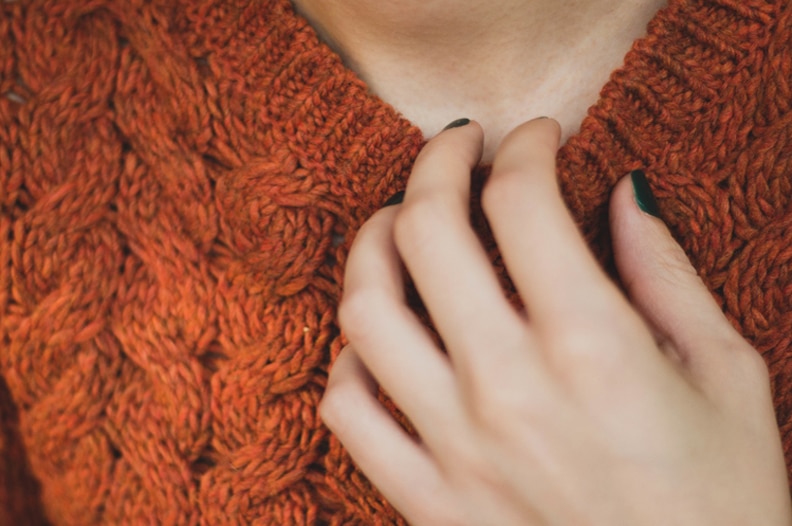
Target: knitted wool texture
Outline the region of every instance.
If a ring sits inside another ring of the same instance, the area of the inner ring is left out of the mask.
[[[420,132],[367,91],[284,0],[6,0],[0,4],[0,453],[0,524],[400,524],[404,523],[358,471],[316,415],[328,368],[343,344],[334,318],[346,253],[357,229],[391,194],[402,188],[423,141]],[[729,317],[769,362],[788,462],[791,454],[792,252],[792,112],[792,4],[781,0],[670,0],[603,89],[580,130],[559,152],[559,178],[568,204],[599,257],[608,265],[607,202],[614,183],[632,168],[645,167],[667,221]]]

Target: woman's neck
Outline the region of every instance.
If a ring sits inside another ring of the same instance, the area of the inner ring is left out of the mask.
[[[400,111],[430,138],[454,118],[469,117],[481,122],[487,133],[485,161],[491,159],[502,137],[514,126],[527,119],[541,115],[553,116],[563,125],[566,137],[576,132],[589,106],[596,102],[599,91],[613,70],[619,67],[632,42],[643,34],[649,21],[666,0],[399,0],[294,0],[297,10],[309,20],[321,36],[369,86],[373,92]]]

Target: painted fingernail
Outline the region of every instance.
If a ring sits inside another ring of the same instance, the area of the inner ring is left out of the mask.
[[[448,124],[443,130],[443,131],[451,129],[465,126],[471,122],[470,119],[466,118],[462,118],[454,121]]]
[[[661,218],[658,205],[644,172],[641,169],[632,171],[630,175],[633,187],[636,202],[642,211],[655,217]]]
[[[401,190],[392,196],[384,203],[383,208],[386,207],[396,205],[402,203],[404,198],[405,192]]]

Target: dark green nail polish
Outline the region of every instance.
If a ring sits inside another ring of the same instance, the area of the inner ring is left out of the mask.
[[[636,201],[640,209],[644,212],[658,218],[661,218],[659,208],[650,186],[646,177],[642,170],[635,170],[630,173]]]
[[[465,118],[461,118],[454,121],[447,125],[443,130],[443,131],[448,130],[454,128],[462,127],[470,123],[470,119]]]
[[[388,199],[383,206],[383,208],[386,207],[396,205],[402,203],[404,198],[405,192],[401,191],[395,194]]]

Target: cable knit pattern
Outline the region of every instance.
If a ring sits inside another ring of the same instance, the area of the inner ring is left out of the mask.
[[[421,133],[368,91],[284,0],[6,0],[0,4],[0,430],[0,524],[86,525],[91,524],[401,524],[405,523],[363,477],[315,413],[330,363],[343,345],[335,320],[345,257],[356,230],[393,192],[402,189],[423,140]],[[609,267],[606,204],[615,181],[632,168],[645,167],[667,221],[734,324],[760,349],[770,365],[788,462],[792,460],[792,208],[792,6],[781,0],[670,0],[606,85],[580,130],[559,152],[559,176],[567,201],[593,249]]]

